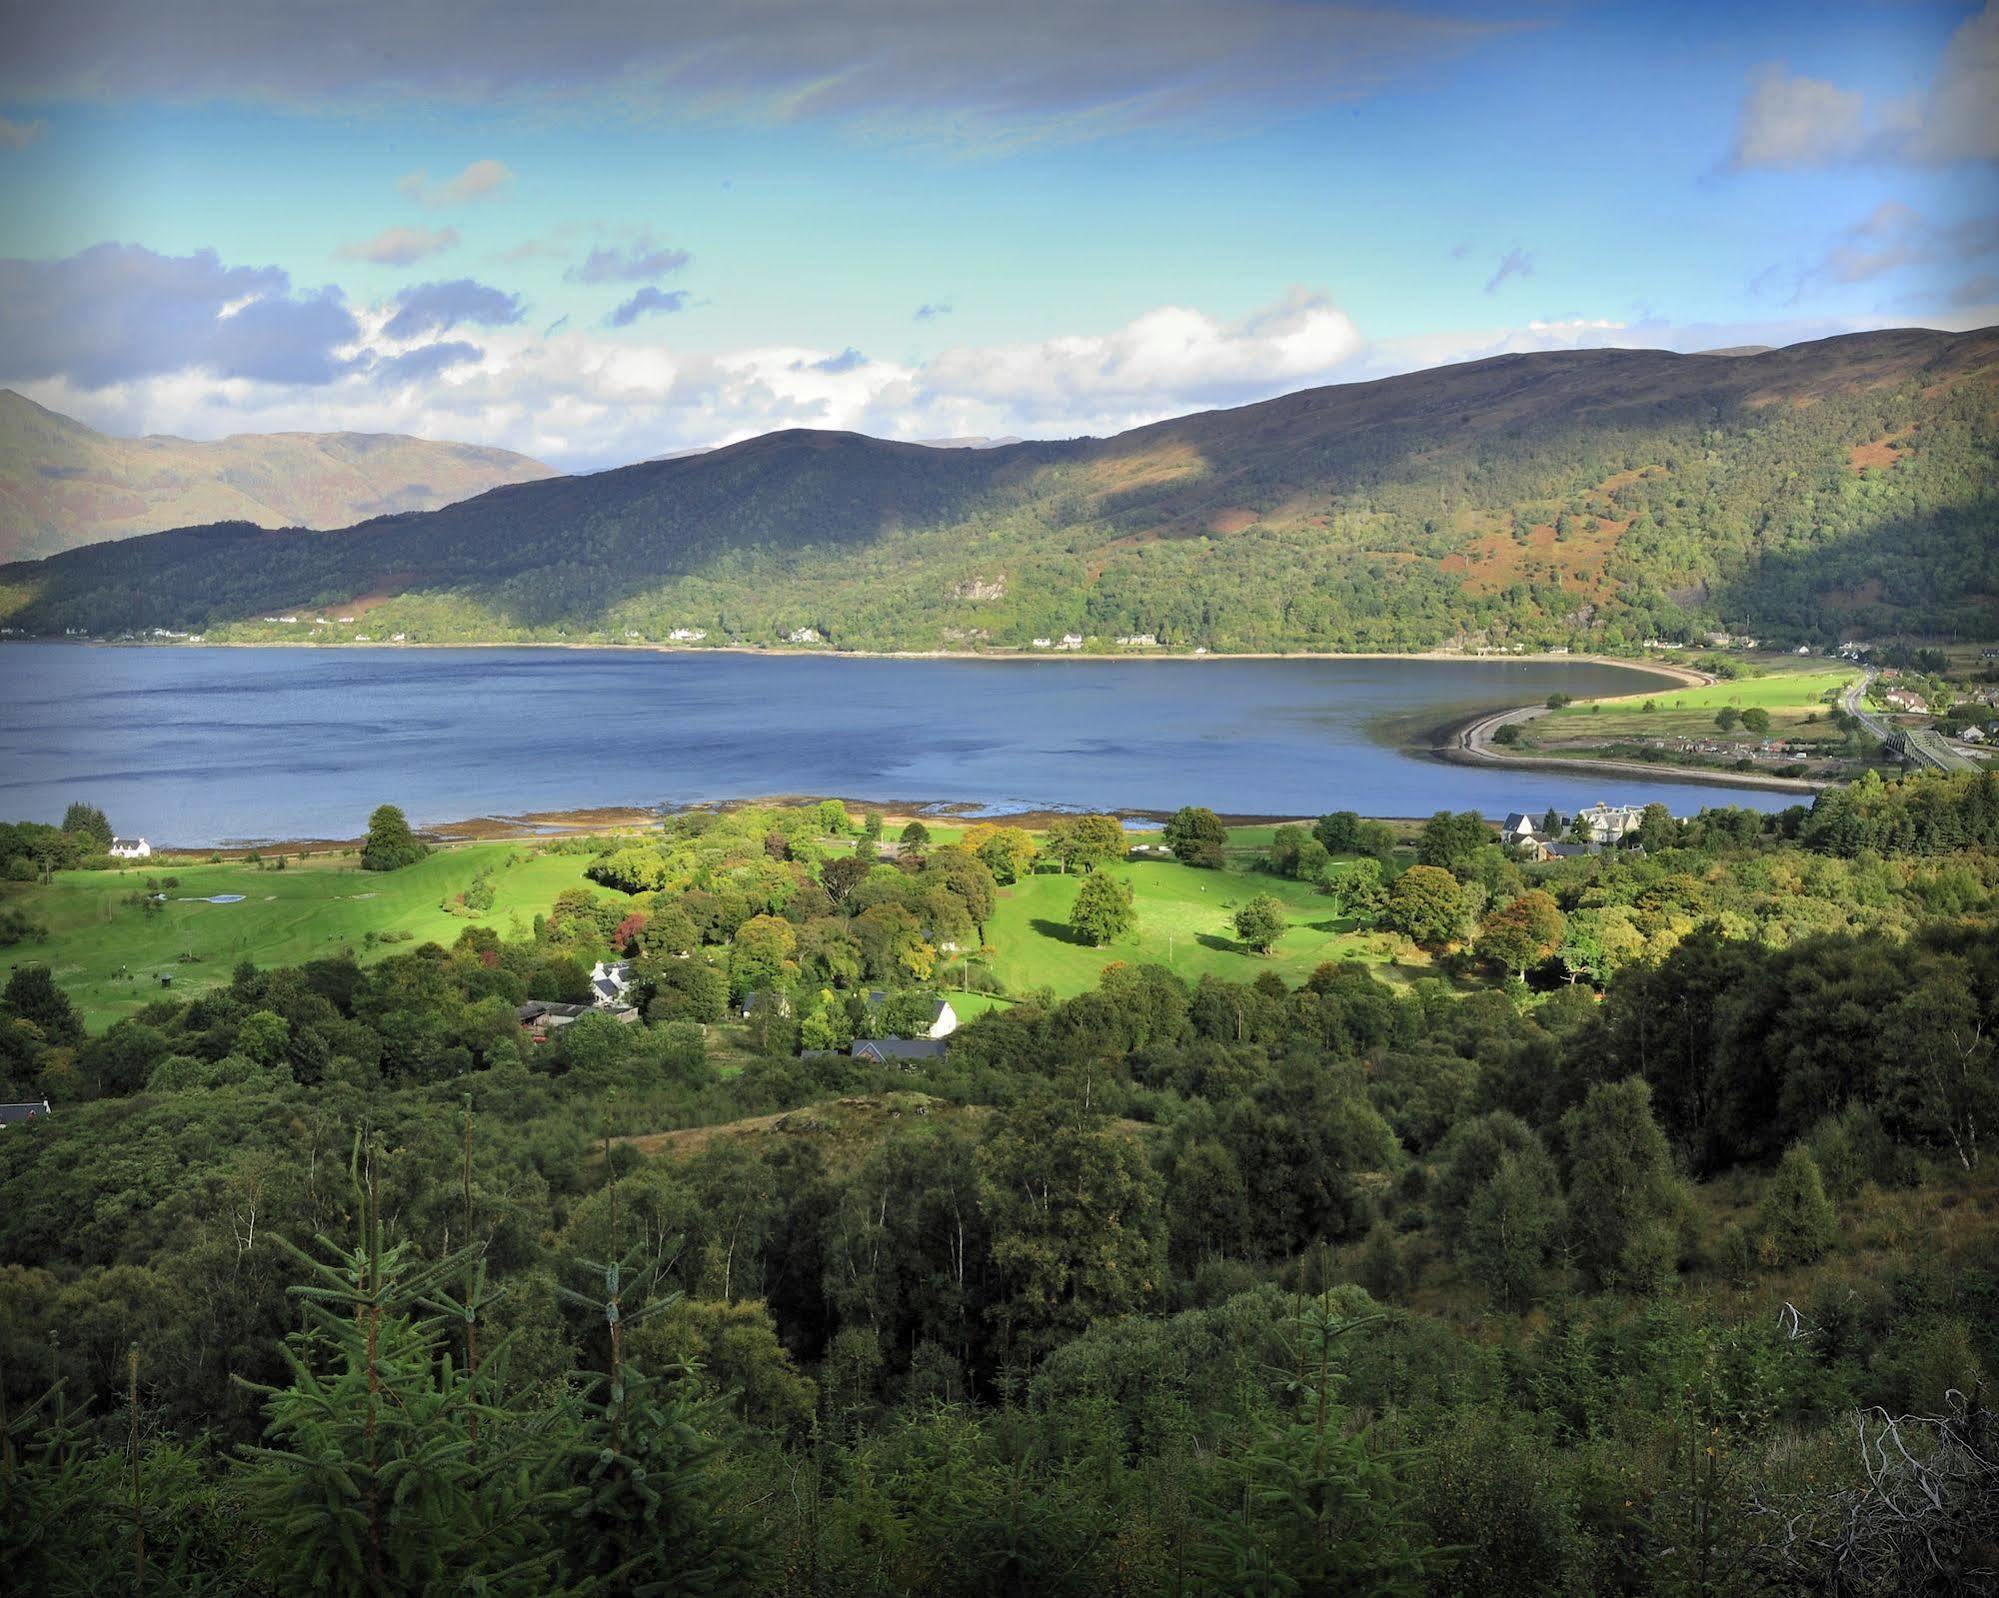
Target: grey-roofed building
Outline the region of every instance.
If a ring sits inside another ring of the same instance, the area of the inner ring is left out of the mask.
[[[851,1047],[850,1057],[875,1063],[887,1063],[891,1061],[909,1061],[944,1058],[948,1044],[942,1039],[913,1039],[885,1038],[857,1040]]]
[[[0,1104],[0,1127],[31,1122],[36,1119],[49,1116],[52,1112],[49,1102],[45,1101]]]

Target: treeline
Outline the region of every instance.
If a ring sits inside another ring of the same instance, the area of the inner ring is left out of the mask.
[[[1809,847],[1851,859],[1862,854],[1934,856],[1999,846],[1999,775],[1989,770],[1968,773],[1932,774],[1887,781],[1871,770],[1853,783],[1825,791],[1816,801],[1800,835]]]
[[[1430,977],[1393,990],[1352,964],[1240,983],[1115,964],[1080,998],[1029,997],[961,1028],[945,1058],[886,1072],[752,1026],[748,1058],[654,995],[642,1026],[591,1014],[531,1044],[511,1008],[521,994],[566,994],[621,937],[666,968],[706,963],[646,954],[631,914],[711,925],[773,917],[749,886],[790,883],[789,911],[844,858],[800,859],[835,816],[687,821],[646,852],[685,885],[673,903],[569,896],[522,941],[470,927],[453,946],[259,972],[87,1036],[47,971],[17,970],[0,1004],[6,1094],[59,1099],[57,1113],[0,1131],[0,1557],[29,1590],[381,1591],[1721,1593],[1973,1591],[1996,1527],[1985,1376],[1999,1358],[1999,1235],[1990,1205],[1999,963],[1985,854],[1956,857],[1959,899],[1931,901],[1940,861],[1819,856],[1747,813],[1717,811],[1646,849],[1542,868],[1506,859],[1482,824],[1436,817],[1397,879],[1428,871],[1492,917],[1539,894],[1569,920],[1620,911],[1656,941],[1594,987],[1536,971],[1547,992]],[[1878,1404],[1909,1453],[1871,1482],[1852,1418]],[[1777,905],[1838,905],[1847,923],[1814,933]],[[860,862],[909,888],[931,868]],[[1384,843],[1337,815],[1320,836]],[[970,857],[1020,847],[994,827]]]

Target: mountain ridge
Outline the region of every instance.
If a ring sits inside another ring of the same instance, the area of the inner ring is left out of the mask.
[[[297,525],[333,530],[388,512],[433,509],[499,484],[555,476],[554,469],[514,451],[386,432],[244,432],[205,442],[157,433],[127,439],[105,434],[10,389],[0,389],[0,560],[42,556],[108,539],[228,518],[270,527]]]
[[[777,643],[807,631],[849,648],[1018,648],[1060,632],[1218,649],[1407,649],[1468,642],[1616,649],[1639,637],[1745,624],[1799,638],[1902,625],[1988,636],[1999,613],[1990,526],[1999,423],[1999,328],[1960,334],[1901,328],[1746,354],[1603,350],[1510,354],[1177,417],[1111,436],[949,450],[840,432],[791,428],[691,456],[501,487],[434,511],[379,518],[333,534],[217,526],[176,530],[0,571],[10,625],[26,631],[192,625],[254,640],[272,607],[344,605],[364,596],[413,641],[626,641],[700,630],[710,642]]]

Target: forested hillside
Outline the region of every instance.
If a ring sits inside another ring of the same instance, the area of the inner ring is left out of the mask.
[[[504,484],[553,476],[552,468],[508,450],[385,434],[333,433],[240,434],[207,443],[161,435],[124,439],[102,433],[7,390],[0,390],[0,558],[23,559],[140,533],[233,517],[263,527],[336,528],[385,513],[433,509]]]
[[[1999,1560],[1999,1218],[1991,1131],[1999,1107],[1999,777],[1875,781],[1786,814],[1647,812],[1643,848],[1539,865],[1509,855],[1476,817],[1437,815],[1412,839],[1344,812],[1270,836],[1252,870],[1324,884],[1326,916],[1417,928],[1435,973],[1394,987],[1337,958],[1294,985],[1112,963],[1076,998],[1027,991],[958,1030],[943,1054],[873,1065],[840,1050],[841,1026],[896,1032],[929,1017],[931,932],[973,944],[1004,883],[1040,871],[1104,882],[1120,841],[1081,817],[1038,836],[995,825],[942,845],[908,832],[892,861],[835,806],[681,817],[639,843],[605,841],[581,886],[514,928],[232,974],[89,1035],[48,967],[19,963],[0,998],[0,1098],[52,1109],[0,1127],[0,1565],[26,1592],[934,1595],[1332,1594],[1936,1598],[1987,1591]],[[543,1038],[515,1006],[587,995],[592,961],[627,956],[639,1019],[592,1011]],[[1174,851],[1222,881],[1211,814],[1182,812]],[[37,914],[35,872],[5,872],[14,913]],[[52,841],[16,827],[0,848],[38,854]]]
[[[1110,438],[946,451],[834,433],[783,432],[698,456],[498,490],[433,513],[380,519],[334,535],[220,524],[125,541],[0,570],[0,606],[16,630],[108,634],[159,626],[237,639],[342,641],[355,635],[312,618],[364,604],[369,636],[412,640],[664,640],[677,629],[704,633],[707,644],[775,645],[806,629],[843,648],[1020,648],[1073,631],[1100,647],[1147,634],[1170,648],[1404,650],[1467,641],[1610,648],[1722,626],[1786,643],[1898,631],[1980,637],[1999,635],[1998,330],[1957,335],[1911,330],[1856,335],[1748,356],[1602,350],[1511,356],[1187,417]]]

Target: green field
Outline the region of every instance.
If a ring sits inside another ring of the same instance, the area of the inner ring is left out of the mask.
[[[1136,931],[1104,947],[1091,947],[1073,940],[1066,923],[1081,877],[1037,874],[1001,891],[998,907],[986,930],[995,974],[1010,994],[1047,986],[1065,998],[1093,987],[1103,966],[1114,961],[1165,965],[1190,984],[1209,974],[1245,983],[1268,969],[1295,986],[1326,960],[1362,960],[1390,979],[1421,974],[1426,959],[1397,936],[1354,931],[1351,922],[1335,920],[1330,902],[1309,884],[1242,869],[1202,870],[1169,861],[1118,862],[1103,869],[1134,887],[1138,923]],[[1269,893],[1286,903],[1292,924],[1270,957],[1257,956],[1238,943],[1229,921],[1235,908],[1257,893]]]
[[[160,993],[159,975],[171,975],[176,994],[225,985],[236,962],[248,958],[263,968],[290,965],[351,949],[363,962],[426,941],[453,942],[467,925],[489,925],[509,937],[516,917],[524,928],[565,888],[583,885],[589,855],[541,853],[517,842],[454,846],[397,873],[364,873],[353,857],[314,856],[278,872],[243,863],[137,866],[120,870],[63,872],[50,885],[0,885],[0,906],[17,909],[49,930],[48,939],[10,947],[7,960],[45,962],[94,1030],[135,1011]],[[441,901],[464,890],[482,866],[491,866],[496,904],[476,919],[442,910]],[[161,911],[151,915],[125,902],[148,878],[178,880]],[[366,945],[369,933],[411,933],[409,942]],[[181,902],[224,894],[243,894],[241,903]]]
[[[1535,719],[1526,729],[1528,739],[1541,747],[1574,740],[1601,742],[1631,738],[1696,738],[1716,735],[1715,714],[1725,706],[1766,709],[1772,717],[1772,733],[1795,737],[1839,737],[1827,718],[1827,694],[1835,696],[1858,674],[1851,666],[1829,666],[1822,661],[1800,660],[1794,665],[1772,663],[1758,675],[1704,685],[1665,688],[1639,699],[1579,703]],[[1805,716],[1816,713],[1821,720],[1806,727]],[[1655,708],[1648,712],[1642,706],[1649,701]]]
[[[59,873],[52,885],[0,884],[0,907],[17,908],[50,931],[46,939],[12,946],[9,960],[45,962],[95,1031],[135,1012],[161,993],[162,974],[182,996],[225,984],[241,959],[269,969],[350,951],[364,963],[427,941],[453,942],[468,925],[487,925],[516,940],[563,889],[584,885],[589,855],[545,853],[518,842],[460,844],[397,873],[363,873],[353,857],[311,856],[277,872],[239,861]],[[1397,937],[1354,930],[1312,886],[1249,869],[1272,828],[1234,829],[1225,870],[1201,870],[1165,860],[1122,861],[1104,869],[1134,885],[1137,931],[1099,949],[1072,940],[1067,919],[1081,876],[1040,873],[1002,890],[987,933],[994,973],[1010,995],[1047,987],[1066,997],[1091,989],[1104,965],[1114,961],[1166,965],[1191,984],[1207,973],[1247,982],[1268,969],[1295,986],[1326,960],[1357,959],[1393,981],[1422,972],[1427,959]],[[1258,956],[1237,943],[1229,921],[1236,906],[1261,891],[1286,903],[1293,923],[1271,956]],[[442,908],[489,867],[497,902],[477,918]],[[148,882],[176,878],[163,908],[150,915],[128,900]],[[967,1019],[993,1002],[960,994],[953,1001]],[[209,895],[243,894],[238,903],[210,904]],[[937,980],[948,989],[953,972],[940,967]]]

